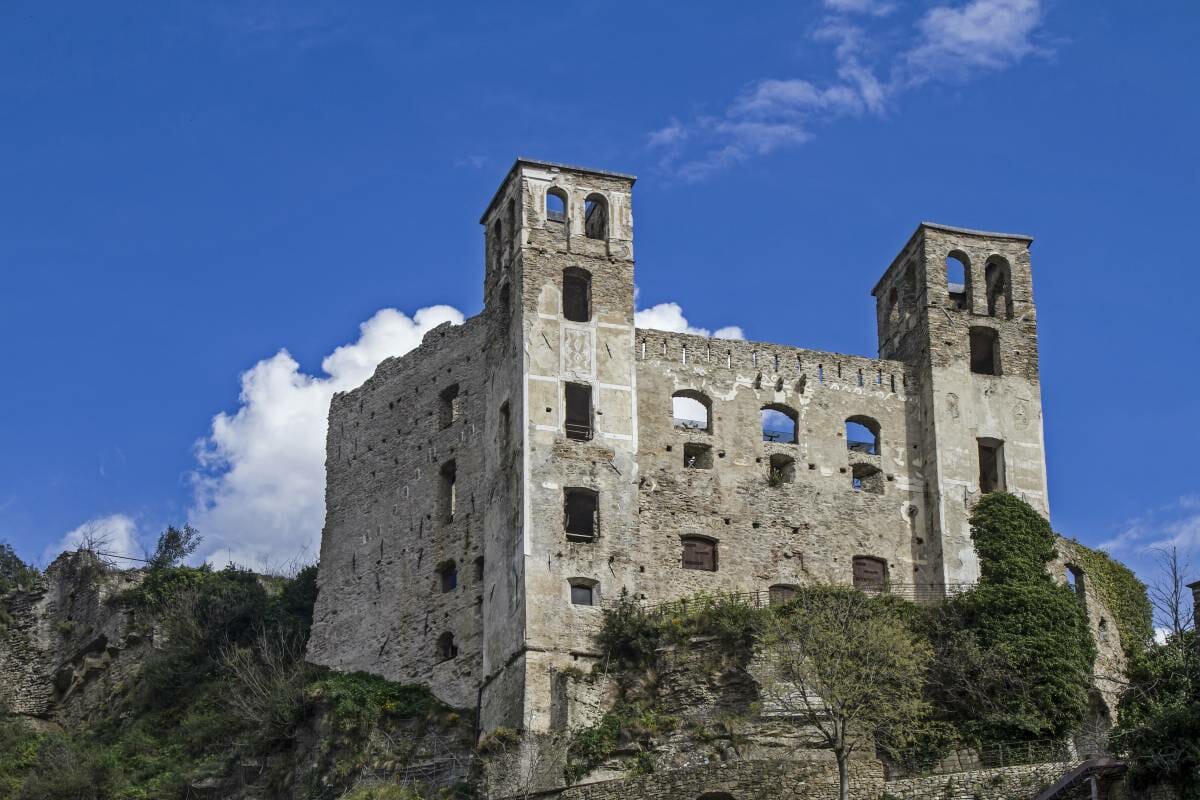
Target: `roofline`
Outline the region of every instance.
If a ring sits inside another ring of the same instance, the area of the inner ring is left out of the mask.
[[[637,180],[636,176],[617,172],[542,160],[518,157],[504,177],[480,218],[481,225],[495,206],[503,189],[511,177],[523,165],[543,167],[560,170],[567,170],[598,175],[627,180],[632,184]]]
[[[926,229],[930,229],[954,233],[997,239],[1005,239],[1024,242],[1028,245],[1033,243],[1033,237],[1025,234],[985,231],[946,225],[929,221],[921,221],[873,287],[870,293],[874,296],[886,277],[890,274],[896,263],[908,250],[913,241]]]

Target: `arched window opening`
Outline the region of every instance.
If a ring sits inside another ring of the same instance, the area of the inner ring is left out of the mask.
[[[453,522],[456,509],[456,463],[453,459],[443,464],[440,471],[441,481],[441,500],[443,516],[446,522]]]
[[[585,441],[591,440],[593,435],[592,390],[590,384],[567,382],[564,387],[565,409],[564,427],[567,438]]]
[[[567,320],[577,322],[588,322],[591,317],[591,274],[585,270],[577,267],[569,267],[563,270],[563,290],[562,294],[563,308],[563,315]]]
[[[784,584],[776,584],[769,587],[768,593],[769,597],[769,604],[776,605],[788,602],[796,596],[797,590],[796,585]]]
[[[598,534],[598,494],[595,490],[579,487],[569,487],[564,489],[564,528],[568,541],[581,542],[593,542]]]
[[[952,303],[959,308],[966,308],[969,304],[969,269],[966,255],[955,250],[946,257],[946,278],[949,297]]]
[[[437,569],[440,587],[441,592],[446,593],[453,591],[457,586],[458,574],[458,570],[456,562],[450,558],[438,564]]]
[[[675,392],[672,396],[672,410],[673,424],[675,428],[711,432],[711,400],[703,393],[692,390],[682,390]]]
[[[1085,574],[1082,569],[1077,566],[1072,564],[1067,564],[1065,571],[1065,577],[1068,585],[1076,595],[1081,602],[1085,602],[1086,597],[1085,586]]]
[[[777,453],[770,456],[769,463],[768,483],[772,486],[780,486],[784,484],[795,482],[795,460],[790,456],[783,454]]]
[[[461,414],[462,399],[459,386],[456,382],[439,393],[439,420],[441,428],[446,428],[450,426],[458,419]]]
[[[585,236],[590,239],[604,240],[608,238],[608,209],[607,202],[603,195],[594,192],[585,199],[584,210],[585,222],[584,220]]]
[[[598,581],[586,578],[573,578],[568,579],[570,594],[571,605],[592,606],[598,605]]]
[[[871,455],[880,455],[880,427],[877,421],[869,417],[856,415],[848,418],[845,424],[845,430],[846,446],[849,451]]]
[[[977,442],[979,469],[979,488],[981,493],[986,494],[998,491],[1004,491],[1006,487],[1006,480],[1003,444],[1001,440],[990,438],[979,438]]]
[[[1108,641],[1108,626],[1107,619],[1102,618],[1099,620],[1097,636],[1099,642],[1104,643]]]
[[[851,469],[851,478],[853,491],[875,494],[884,494],[884,479],[881,470],[877,467],[870,464],[859,463],[853,465]]]
[[[792,443],[797,443],[798,419],[798,412],[788,406],[780,404],[768,404],[761,409],[761,425],[763,441],[769,442]]]
[[[890,324],[895,324],[900,320],[901,305],[897,288],[894,285],[890,290],[887,297],[887,303],[886,318]]]
[[[717,571],[717,542],[710,538],[698,536],[685,536],[681,538],[682,544],[682,568],[688,570]]]
[[[502,259],[503,245],[503,221],[497,216],[492,226],[492,237],[491,245],[494,261],[498,267]]]
[[[987,264],[985,270],[985,277],[987,304],[987,312],[990,317],[1003,316],[1007,318],[1012,318],[1012,307],[1010,270],[1006,261],[994,256]]]
[[[970,367],[971,373],[986,375],[1001,376],[1001,366],[999,350],[999,334],[996,329],[987,327],[970,327],[969,332]]]
[[[866,592],[881,592],[886,587],[888,575],[887,570],[887,563],[882,559],[869,556],[855,556],[852,561],[853,579],[854,587]]]
[[[439,637],[437,643],[437,651],[440,658],[444,661],[456,658],[458,654],[458,648],[455,643],[453,634],[450,632],[444,632]]]
[[[557,188],[552,188],[547,191],[545,207],[547,222],[560,224],[565,223],[567,217],[566,210],[567,198],[565,192]]]

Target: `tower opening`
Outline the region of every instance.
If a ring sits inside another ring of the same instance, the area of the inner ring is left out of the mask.
[[[585,236],[590,239],[604,240],[608,238],[608,209],[607,202],[603,195],[594,192],[586,197],[584,206],[585,226]]]
[[[589,440],[593,437],[592,416],[592,390],[590,384],[576,383],[566,383],[564,388],[565,402],[565,418],[564,425],[567,438],[585,441]]]
[[[578,487],[564,488],[564,530],[569,541],[584,542],[595,541],[598,529],[598,493],[590,489]]]
[[[996,329],[985,327],[971,327],[969,331],[970,371],[976,374],[997,376],[1001,374],[1001,367],[999,355],[999,335]]]
[[[961,309],[969,306],[969,271],[967,257],[962,253],[955,251],[948,255],[946,261],[946,277],[949,299],[954,306]]]
[[[591,317],[591,274],[586,270],[576,267],[569,267],[563,270],[562,289],[563,315],[567,320],[577,322],[588,322]]]
[[[979,471],[979,486],[981,493],[986,494],[993,492],[1005,490],[1005,469],[1003,449],[1003,442],[997,439],[987,438],[981,438],[977,440]]]
[[[560,224],[565,223],[567,218],[566,209],[566,194],[560,189],[552,188],[547,191],[545,206],[546,216],[547,222]]]

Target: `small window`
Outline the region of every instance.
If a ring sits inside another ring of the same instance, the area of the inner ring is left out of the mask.
[[[585,199],[584,213],[585,219],[585,236],[590,239],[604,240],[608,238],[608,205],[603,195],[593,193]]]
[[[498,420],[498,441],[501,449],[507,449],[510,443],[511,414],[509,401],[506,401],[500,405]]]
[[[701,443],[685,443],[684,448],[684,467],[691,469],[711,469],[713,465],[712,448],[710,445]]]
[[[592,423],[592,390],[590,384],[566,383],[564,388],[565,402],[566,408],[564,425],[567,438],[586,441],[591,439],[593,434]]]
[[[499,315],[502,320],[507,320],[511,315],[511,291],[510,284],[506,282],[500,288],[499,293]]]
[[[852,464],[852,487],[855,491],[879,494],[884,494],[884,479],[881,470],[874,465],[862,463]]]
[[[675,392],[672,396],[672,414],[673,426],[679,429],[711,432],[711,400],[703,393],[692,390],[682,390]]]
[[[779,453],[770,455],[769,464],[769,473],[768,478],[770,486],[777,486],[795,481],[795,460],[790,456]]]
[[[761,424],[763,441],[768,442],[797,443],[798,415],[795,410],[785,405],[777,404],[769,404],[761,409]]]
[[[474,559],[474,573],[475,581],[482,584],[484,577],[484,567],[485,561],[483,556],[479,556]]]
[[[450,522],[454,520],[456,508],[456,463],[453,459],[443,464],[440,471],[441,479],[441,493],[442,511],[445,521]]]
[[[849,451],[871,455],[880,455],[879,440],[880,427],[878,422],[871,418],[863,416],[852,416],[846,420],[845,427],[846,446]]]
[[[503,224],[501,219],[497,218],[492,225],[492,236],[491,247],[494,261],[498,267],[502,259],[503,245]]]
[[[887,563],[881,559],[868,556],[855,556],[852,561],[853,571],[853,583],[856,588],[865,591],[880,591],[885,588],[887,581]]]
[[[591,276],[589,272],[577,267],[569,267],[563,270],[563,315],[567,320],[577,322],[588,322],[591,318]]]
[[[1003,442],[996,439],[982,438],[977,440],[979,469],[979,486],[981,493],[986,494],[998,491],[1004,491],[1006,486]]]
[[[682,538],[682,568],[688,570],[717,571],[717,546],[714,540],[703,537],[691,536]]]
[[[998,331],[992,328],[984,327],[970,327],[969,332],[970,358],[970,369],[972,373],[986,375],[1001,375],[1001,368],[999,354],[999,340]]]
[[[561,224],[566,222],[566,206],[567,200],[565,192],[556,188],[552,188],[548,190],[546,197],[546,216],[547,222]]]
[[[574,578],[569,580],[570,590],[571,605],[592,606],[597,605],[597,582],[586,578]]]
[[[1085,576],[1083,570],[1077,566],[1069,563],[1066,567],[1065,574],[1067,584],[1081,601],[1085,599],[1086,595],[1085,590]]]
[[[457,587],[458,573],[457,564],[452,560],[446,560],[438,565],[439,580],[441,592],[446,593],[453,591]]]
[[[442,428],[449,427],[457,420],[461,412],[459,384],[453,384],[442,391],[439,396],[440,400],[439,407],[439,420]]]
[[[899,321],[901,308],[897,287],[893,286],[890,290],[888,294],[886,313],[886,318],[890,323],[894,324]]]
[[[769,587],[769,601],[771,605],[775,605],[788,602],[796,596],[797,590],[794,585],[782,584],[777,584]]]
[[[966,255],[956,251],[948,255],[946,262],[946,276],[948,293],[952,304],[958,308],[966,308],[969,303],[968,283],[969,279],[969,269]]]
[[[439,636],[437,644],[437,649],[439,657],[444,661],[456,658],[458,654],[458,648],[455,643],[453,634],[449,632],[445,632]]]
[[[1001,316],[1008,318],[1012,318],[1010,270],[1006,261],[998,257],[993,257],[987,264],[985,270],[985,280],[987,296],[987,314],[992,317]]]
[[[598,493],[591,489],[574,487],[564,489],[564,528],[568,541],[593,542],[598,531]]]

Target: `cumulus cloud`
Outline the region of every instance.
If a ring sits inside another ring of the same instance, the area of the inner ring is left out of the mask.
[[[145,552],[139,543],[137,525],[131,516],[119,513],[89,520],[67,533],[60,540],[44,549],[41,562],[46,565],[63,552],[73,551],[85,546],[115,557],[140,558],[145,557]]]
[[[1034,43],[1043,16],[1039,0],[979,0],[935,6],[918,17],[892,21],[896,4],[879,0],[823,0],[827,12],[808,34],[809,41],[833,47],[834,69],[822,78],[793,77],[760,79],[749,84],[720,114],[703,114],[685,122],[677,119],[648,135],[648,147],[659,154],[661,168],[685,180],[695,181],[755,156],[765,156],[785,148],[798,146],[814,138],[816,128],[842,117],[884,116],[902,94],[932,81],[964,81],[983,71],[1004,69],[1035,53],[1045,52]]]
[[[738,326],[725,326],[714,331],[690,325],[679,304],[672,302],[658,304],[635,312],[635,323],[636,327],[725,339],[741,340],[745,338],[742,329]]]
[[[194,503],[187,516],[204,538],[204,557],[216,564],[231,562],[261,568],[317,557],[324,516],[324,461],[328,406],[334,393],[354,388],[367,379],[382,359],[403,354],[418,345],[425,332],[445,322],[461,324],[463,315],[447,305],[419,309],[411,318],[396,309],[382,309],[361,325],[357,341],[337,348],[322,361],[322,376],[307,375],[285,349],[257,363],[241,375],[240,407],[233,413],[216,414],[209,434],[197,444],[198,469],[193,473]]]

